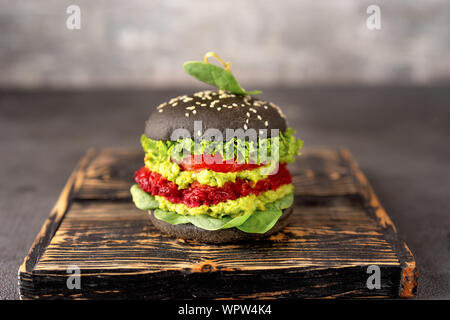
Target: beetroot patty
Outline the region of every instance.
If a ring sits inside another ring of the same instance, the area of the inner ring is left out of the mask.
[[[221,187],[214,187],[194,182],[188,188],[179,190],[175,183],[169,181],[161,175],[144,167],[135,172],[134,178],[142,190],[153,195],[162,196],[172,203],[182,203],[190,207],[197,207],[203,205],[214,205],[228,200],[232,200],[252,194],[256,195],[269,190],[275,190],[281,186],[292,182],[292,178],[285,164],[281,164],[277,173],[257,182],[256,184],[246,180],[239,179],[234,182],[227,182]]]

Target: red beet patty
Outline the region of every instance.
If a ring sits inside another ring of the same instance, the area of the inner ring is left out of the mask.
[[[179,189],[175,183],[168,180],[158,173],[152,171],[145,167],[143,167],[136,171],[134,177],[142,190],[153,195],[162,196],[172,203],[182,203],[190,207],[197,207],[203,205],[214,205],[228,200],[232,200],[252,194],[256,195],[269,190],[275,190],[280,186],[292,183],[292,178],[285,164],[280,164],[278,172],[254,183],[250,181],[238,179],[234,182],[227,182],[221,187],[213,187],[195,182],[185,189]]]

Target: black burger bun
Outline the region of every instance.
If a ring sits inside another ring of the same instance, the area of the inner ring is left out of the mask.
[[[164,233],[176,238],[179,238],[187,240],[193,240],[205,243],[210,243],[214,244],[238,242],[246,240],[252,240],[269,236],[276,233],[282,229],[288,224],[294,208],[292,206],[283,210],[282,214],[276,223],[270,230],[263,234],[249,233],[243,232],[236,228],[232,228],[213,231],[205,230],[197,227],[192,224],[183,224],[173,225],[158,219],[153,215],[152,211],[149,211],[150,220],[157,229]]]
[[[158,106],[156,111],[151,114],[146,123],[145,134],[148,138],[155,140],[176,140],[187,136],[180,137],[180,136],[173,137],[172,134],[176,129],[186,129],[191,138],[202,135],[208,129],[213,128],[220,131],[224,139],[232,139],[226,136],[226,129],[239,130],[255,129],[257,134],[260,134],[259,129],[267,129],[267,137],[271,136],[270,129],[277,129],[281,132],[285,132],[287,128],[286,119],[279,107],[272,103],[261,100],[251,96],[236,95],[223,91],[201,91],[189,96],[186,95],[171,99],[171,100]],[[198,128],[194,128],[194,121],[202,121],[202,126],[199,135]]]

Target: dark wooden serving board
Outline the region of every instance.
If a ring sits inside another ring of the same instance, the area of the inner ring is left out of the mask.
[[[407,245],[398,238],[396,228],[378,200],[367,180],[347,150],[339,149],[307,149],[290,168],[296,186],[293,222],[281,232],[265,240],[238,244],[210,245],[170,238],[158,232],[150,223],[147,213],[136,209],[131,201],[129,191],[134,171],[143,164],[143,153],[136,150],[104,149],[88,151],[69,179],[48,219],[41,230],[19,270],[19,290],[22,299],[157,298],[200,298],[229,299],[255,298],[414,297],[417,285],[417,273],[415,261]],[[381,289],[368,289],[366,283],[370,274],[366,271],[371,264],[380,267]],[[80,289],[68,289],[66,283],[69,276],[67,268],[74,265],[81,269]]]

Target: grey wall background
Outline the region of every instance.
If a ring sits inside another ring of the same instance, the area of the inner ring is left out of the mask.
[[[266,1],[262,0],[208,0],[186,1],[177,0],[145,1],[130,0],[126,1],[48,0],[42,1],[24,0],[20,1],[0,0],[0,87],[13,88],[159,87],[198,86],[197,82],[183,73],[181,66],[184,61],[201,59],[206,51],[213,50],[233,63],[233,71],[245,87],[280,85],[294,86],[311,85],[444,84],[450,84],[450,5],[448,1],[428,0],[390,1],[376,1],[345,0],[337,1],[309,0],[305,1],[293,0]],[[371,3],[381,6],[382,29],[377,32],[366,28],[367,8]],[[67,8],[71,3],[81,6],[81,30],[66,29]]]

